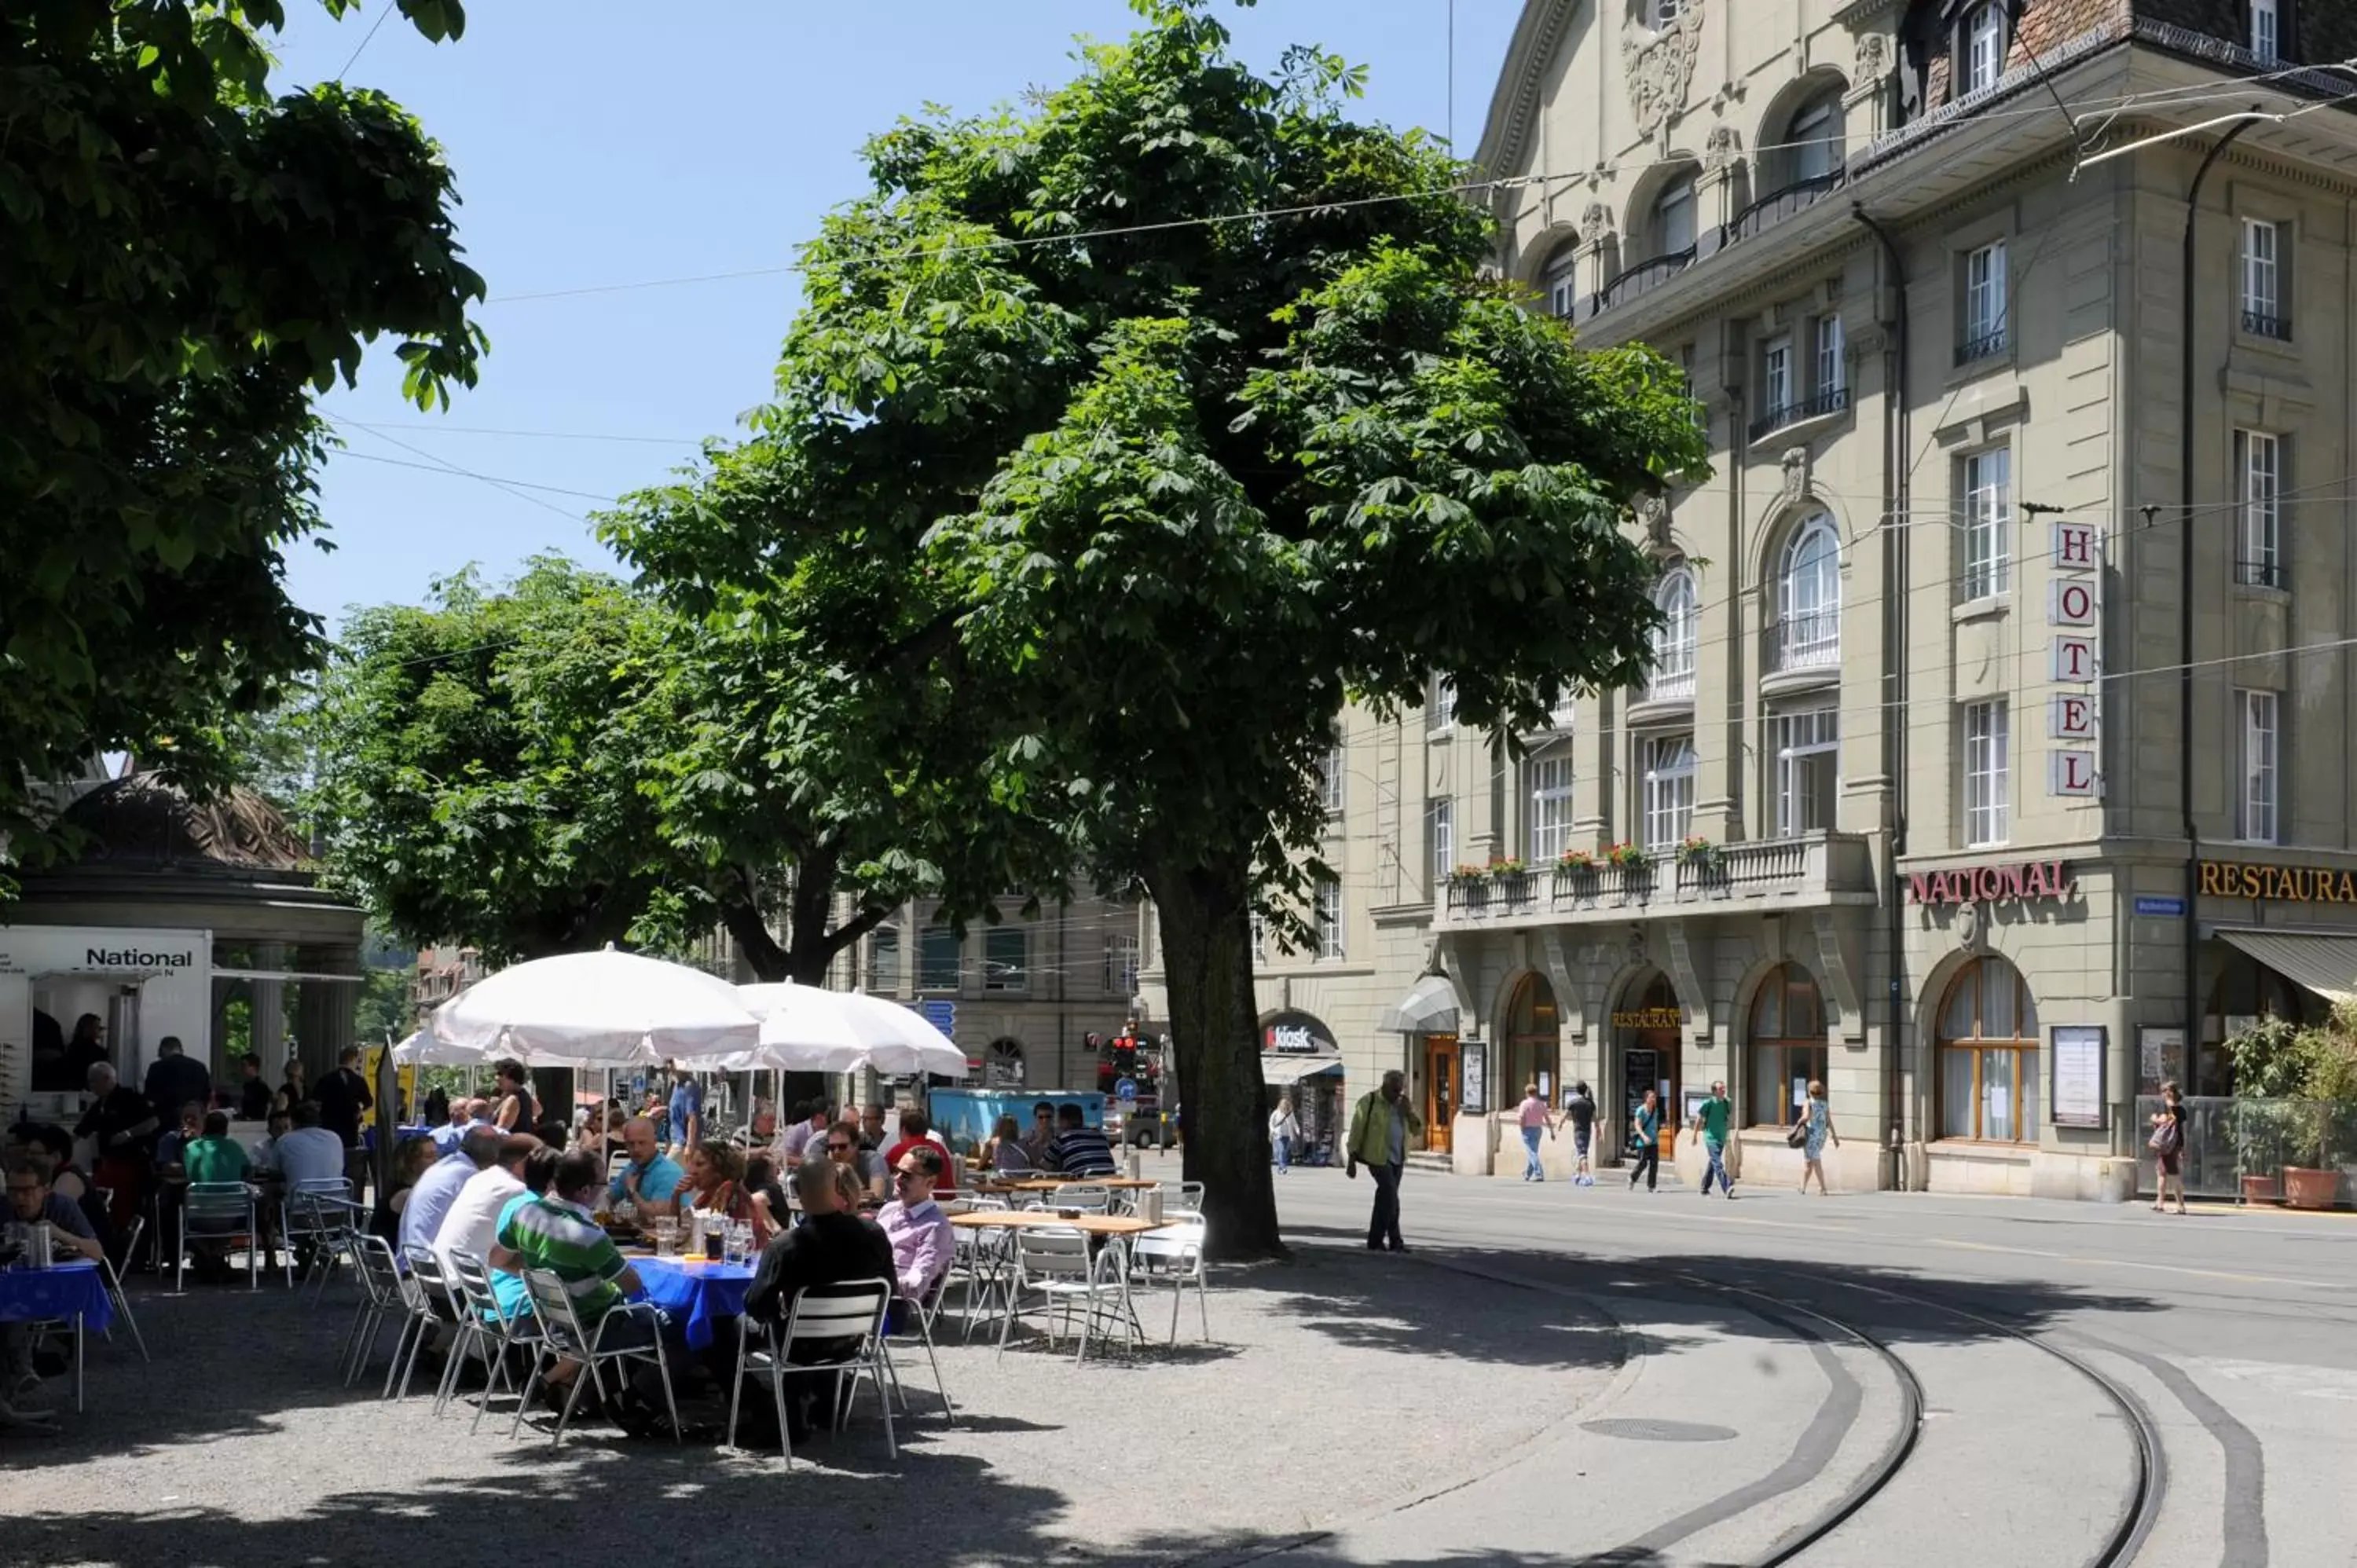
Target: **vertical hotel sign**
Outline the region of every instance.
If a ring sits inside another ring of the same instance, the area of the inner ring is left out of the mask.
[[[2052,693],[2050,699],[2050,794],[2067,797],[2093,797],[2099,794],[2098,752],[2102,698],[2100,645],[2102,540],[2099,524],[2059,520],[2051,523],[2051,576],[2049,598]]]

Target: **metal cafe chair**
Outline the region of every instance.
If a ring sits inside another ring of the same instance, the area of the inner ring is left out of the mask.
[[[100,1261],[102,1275],[115,1314],[128,1330],[144,1362],[151,1359],[124,1290],[121,1276],[113,1261],[102,1254]],[[126,1263],[135,1255],[146,1226],[146,1218],[144,1214],[135,1219],[122,1250]],[[111,1342],[110,1328],[103,1336]]]
[[[1111,1244],[1092,1254],[1087,1236],[1077,1230],[1046,1227],[1019,1230],[1016,1237],[1016,1274],[1013,1304],[1003,1321],[998,1353],[1002,1356],[1027,1294],[1038,1292],[1049,1346],[1055,1346],[1057,1319],[1070,1322],[1074,1305],[1082,1307],[1076,1363],[1085,1361],[1092,1331],[1103,1320],[1121,1323],[1125,1339],[1135,1331],[1127,1297],[1125,1250]]]
[[[241,1181],[216,1183],[191,1183],[185,1191],[178,1213],[178,1245],[175,1263],[175,1292],[184,1291],[186,1266],[192,1240],[243,1243],[248,1254],[249,1289],[257,1288],[260,1243],[255,1190]]]
[[[735,1448],[743,1382],[748,1372],[770,1382],[776,1410],[781,1451],[791,1469],[792,1458],[784,1381],[789,1376],[834,1373],[839,1380],[835,1402],[837,1425],[848,1411],[861,1376],[876,1385],[890,1455],[897,1458],[891,1397],[886,1383],[892,1377],[884,1348],[884,1326],[894,1287],[890,1280],[870,1279],[807,1288],[796,1294],[784,1324],[771,1327],[740,1317],[738,1355],[732,1391],[726,1445]],[[810,1360],[795,1360],[792,1352],[796,1344],[836,1344],[851,1342],[851,1350]]]
[[[607,1310],[592,1331],[582,1324],[574,1300],[560,1276],[547,1271],[528,1268],[522,1275],[542,1332],[536,1343],[535,1360],[509,1434],[511,1438],[521,1430],[523,1416],[548,1368],[558,1359],[583,1362],[583,1373],[576,1378],[552,1434],[552,1447],[558,1445],[586,1383],[596,1387],[603,1400],[606,1389],[601,1368],[613,1367],[620,1379],[622,1367],[633,1362],[652,1364],[662,1377],[675,1442],[683,1440],[660,1331],[660,1312],[650,1304],[617,1304]],[[633,1320],[649,1321],[656,1329],[646,1345],[606,1344],[615,1327]]]
[[[424,1244],[413,1243],[401,1254],[407,1266],[403,1280],[404,1303],[410,1313],[407,1335],[407,1353],[395,1399],[405,1399],[417,1361],[427,1340],[442,1325],[457,1323],[461,1315],[437,1253]],[[453,1358],[444,1375],[443,1382],[452,1378],[457,1361]],[[444,1392],[438,1381],[435,1409],[440,1410]],[[400,1343],[396,1343],[396,1360],[401,1362]]]
[[[289,1289],[296,1288],[296,1254],[307,1248],[309,1255],[303,1279],[314,1283],[314,1302],[323,1295],[326,1282],[338,1258],[350,1256],[359,1230],[354,1219],[355,1208],[350,1179],[338,1177],[302,1181],[283,1196],[281,1233],[287,1246],[286,1274]]]
[[[503,1309],[492,1284],[489,1268],[479,1256],[455,1248],[449,1255],[449,1278],[465,1309],[451,1356],[461,1364],[469,1354],[480,1355],[487,1362],[486,1384],[476,1401],[476,1413],[469,1435],[478,1431],[490,1400],[502,1390],[521,1399],[522,1391],[511,1380],[509,1370],[515,1351],[533,1352],[542,1334],[535,1319],[523,1308]]]
[[[355,1382],[371,1357],[384,1323],[397,1315],[404,1317],[404,1328],[396,1342],[393,1366],[398,1368],[409,1332],[406,1316],[409,1311],[400,1271],[390,1245],[379,1237],[362,1237],[354,1251],[355,1265],[362,1293],[345,1342],[341,1364],[346,1388]]]
[[[904,1297],[897,1298],[897,1310],[887,1314],[887,1331],[882,1341],[883,1359],[903,1413],[909,1412],[909,1406],[890,1351],[895,1342],[913,1341],[926,1351],[949,1425],[956,1425],[956,1411],[947,1390],[935,1347],[933,1330],[951,1282],[946,1273],[923,1302],[913,1302]]]
[[[1142,1276],[1149,1288],[1167,1283],[1173,1288],[1173,1312],[1169,1343],[1176,1344],[1181,1305],[1188,1285],[1192,1284],[1198,1296],[1203,1339],[1209,1341],[1207,1279],[1204,1264],[1205,1225],[1200,1217],[1138,1234],[1131,1242],[1132,1278]]]

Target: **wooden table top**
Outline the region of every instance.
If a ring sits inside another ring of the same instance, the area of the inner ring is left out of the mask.
[[[1014,1179],[970,1179],[968,1186],[974,1190],[1051,1192],[1068,1186],[1097,1186],[1111,1189],[1132,1190],[1150,1189],[1164,1185],[1157,1178],[1072,1176],[1020,1176]]]
[[[1134,1217],[1083,1214],[1067,1219],[1051,1211],[985,1211],[950,1215],[952,1227],[975,1228],[1060,1228],[1097,1236],[1132,1235],[1166,1228],[1163,1224]]]

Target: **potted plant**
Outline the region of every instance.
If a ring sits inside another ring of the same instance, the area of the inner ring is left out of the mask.
[[[1679,864],[1705,870],[1716,870],[1724,864],[1724,851],[1705,837],[1691,834],[1683,840],[1677,848],[1676,856]]]
[[[1623,841],[1607,847],[1603,854],[1606,863],[1625,873],[1641,872],[1652,865],[1652,857],[1644,848],[1630,841]]]
[[[1486,907],[1488,900],[1488,873],[1485,867],[1469,865],[1458,865],[1448,875],[1450,905],[1469,909],[1480,909]]]
[[[2234,1071],[2234,1100],[2227,1113],[2227,1132],[2235,1153],[2241,1197],[2245,1203],[2274,1203],[2284,1197],[2287,1169],[2295,1155],[2304,1093],[2316,1045],[2314,1035],[2282,1019],[2265,1017],[2224,1043]],[[2303,1196],[2312,1196],[2313,1183],[2302,1180]]]
[[[1579,872],[1591,872],[1596,865],[1596,856],[1587,850],[1574,849],[1566,851],[1559,857],[1557,864],[1559,869]]]

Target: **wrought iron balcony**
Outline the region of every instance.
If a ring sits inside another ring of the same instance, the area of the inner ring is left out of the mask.
[[[2009,339],[2006,328],[2002,325],[1964,339],[1957,346],[1956,365],[1963,366],[2001,355],[2007,351]]]
[[[1600,862],[1450,886],[1436,909],[1437,921],[1445,928],[1522,928],[1625,921],[1647,908],[1663,914],[1680,905],[1718,902],[1800,908],[1874,901],[1876,886],[1868,841],[1865,836],[1817,832],[1788,838],[1722,844],[1706,859],[1679,862],[1674,852],[1661,852],[1645,866],[1617,866]]]
[[[1750,203],[1726,226],[1726,242],[1730,244],[1752,238],[1811,206],[1844,186],[1846,172],[1838,169],[1827,174],[1794,182]]]
[[[1840,661],[1838,609],[1824,609],[1791,616],[1776,623],[1773,629],[1773,669],[1776,673],[1834,667]]]
[[[2235,581],[2238,585],[2281,588],[2287,586],[2287,577],[2280,559],[2268,558],[2256,560],[2238,559],[2235,564]]]
[[[1613,276],[1598,292],[1596,307],[1598,311],[1634,300],[1692,264],[1697,257],[1697,247],[1690,245],[1683,249],[1642,261]]]
[[[2292,338],[2291,321],[2287,317],[2245,308],[2241,312],[2241,328],[2244,333],[2287,343]]]
[[[1749,438],[1755,442],[1779,430],[1815,418],[1843,412],[1850,406],[1850,391],[1845,386],[1823,392],[1811,398],[1795,401],[1768,411],[1749,426]]]

